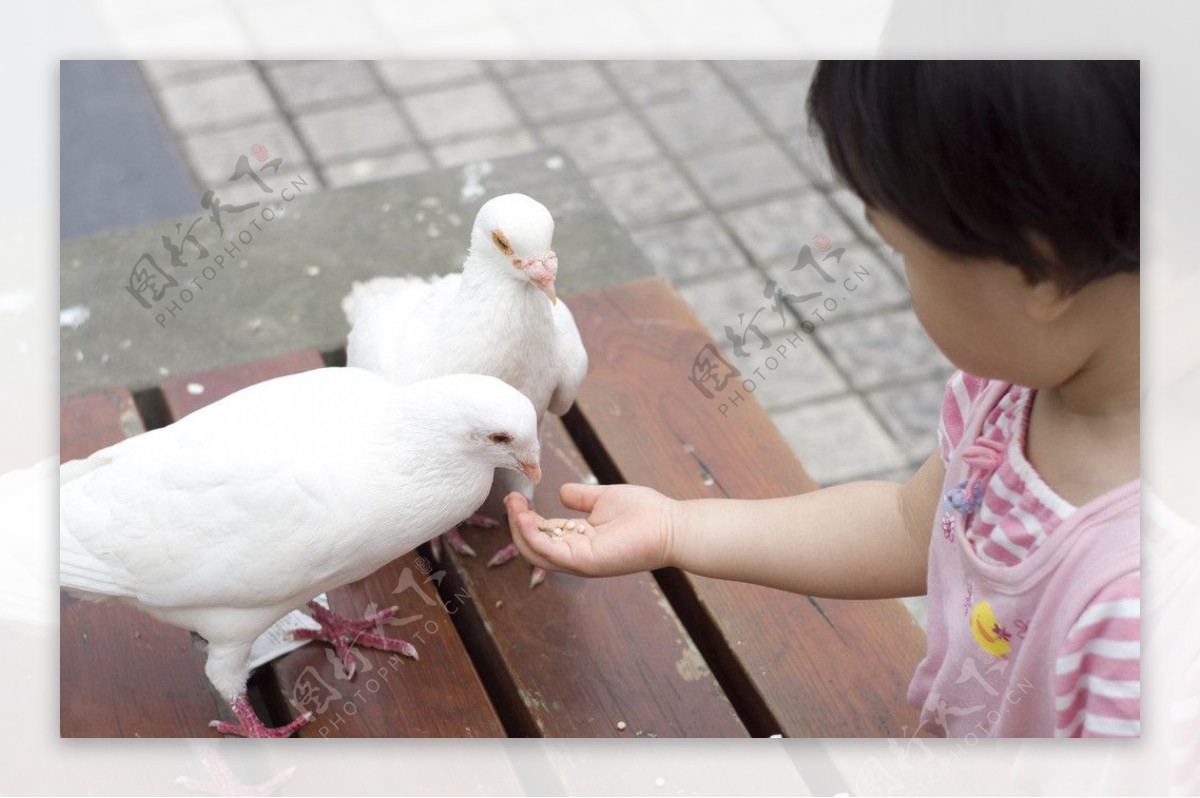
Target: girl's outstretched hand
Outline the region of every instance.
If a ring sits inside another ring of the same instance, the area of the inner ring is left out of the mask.
[[[588,514],[586,518],[545,519],[533,512],[521,493],[511,493],[504,498],[513,540],[520,551],[531,563],[546,568],[591,577],[620,575],[659,568],[672,564],[679,504],[650,488],[630,485],[607,486],[567,483],[559,490],[563,506]]]

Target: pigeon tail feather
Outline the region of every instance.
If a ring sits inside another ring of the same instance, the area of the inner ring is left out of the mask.
[[[341,306],[348,322],[351,326],[370,315],[374,310],[394,297],[408,291],[423,293],[433,281],[429,278],[406,276],[381,276],[365,281],[356,281],[352,283],[351,290],[342,300]]]
[[[108,566],[88,551],[60,521],[60,587],[76,598],[94,601],[103,601],[111,598],[135,596],[132,592],[120,586],[114,581],[111,570]]]
[[[60,587],[76,598],[94,601],[103,601],[113,597],[134,596],[131,592],[117,585],[108,566],[88,551],[68,529],[60,513]],[[110,458],[101,453],[97,453],[85,459],[69,461],[60,466],[60,487],[75,481],[111,462]]]

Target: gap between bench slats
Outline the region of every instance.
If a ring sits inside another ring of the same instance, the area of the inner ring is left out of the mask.
[[[514,733],[550,737],[742,737],[748,733],[650,573],[607,579],[588,579],[552,572],[538,588],[529,589],[530,566],[520,559],[493,569],[485,564],[494,552],[511,540],[506,527],[495,530],[468,530],[466,534],[479,556],[464,558],[445,545],[444,557],[450,573],[443,593],[470,648]],[[571,517],[558,499],[558,487],[565,482],[587,481],[591,472],[556,417],[545,418],[542,437],[543,481],[535,493],[535,507],[546,517]],[[504,517],[498,490],[482,512],[503,521]]]
[[[297,706],[314,713],[314,719],[298,733],[308,737],[502,737],[504,732],[453,625],[438,599],[428,562],[411,552],[357,583],[330,592],[331,609],[351,617],[398,604],[397,620],[382,627],[386,635],[408,639],[419,649],[419,662],[393,653],[366,648],[354,648],[358,673],[347,680],[326,643],[312,643],[280,658],[255,676],[277,724],[298,714]],[[313,349],[232,367],[177,377],[163,383],[162,392],[172,421],[249,385],[273,378],[325,366],[325,358]]]
[[[800,493],[815,487],[761,407],[750,398],[723,417],[715,400],[704,398],[688,380],[695,357],[711,340],[685,303],[666,282],[653,278],[573,297],[576,320],[589,350],[591,369],[579,396],[572,430],[602,479],[649,485],[677,498],[725,497],[764,498]],[[915,726],[916,713],[905,701],[908,681],[924,650],[924,635],[899,602],[817,600],[766,588],[668,571],[660,581],[753,734],[781,731],[789,736],[896,736]],[[804,357],[803,343],[791,355]]]
[[[210,686],[204,672],[204,659],[187,631],[158,622],[134,607],[111,602],[93,603],[63,595],[60,603],[60,734],[64,737],[181,737],[204,736],[209,721],[218,718],[232,719],[231,714]],[[63,398],[60,407],[60,461],[78,459],[144,431],[133,397],[123,387]]]

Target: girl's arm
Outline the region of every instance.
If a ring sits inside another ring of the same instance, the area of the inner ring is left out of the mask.
[[[936,451],[905,485],[883,482],[856,482],[818,490],[798,496],[766,500],[671,500],[648,488],[628,485],[598,486],[567,484],[560,491],[565,506],[590,514],[582,531],[564,529],[561,535],[553,535],[553,527],[564,528],[563,518],[550,523],[530,511],[521,494],[512,493],[505,500],[515,543],[528,560],[544,567],[590,576],[609,576],[671,566],[705,576],[755,583],[812,596],[863,599],[924,594],[929,539],[944,477],[942,459]]]

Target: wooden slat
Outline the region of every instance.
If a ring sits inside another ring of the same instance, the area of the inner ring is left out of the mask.
[[[425,579],[415,554],[405,555],[361,582],[331,592],[331,608],[352,618],[365,613],[371,603],[379,610],[395,604],[401,607],[398,619],[422,617],[403,626],[385,625],[387,635],[409,638],[422,654],[420,662],[372,649],[357,649],[364,657],[353,680],[342,680],[328,655],[332,648],[322,643],[312,643],[273,662],[270,698],[278,711],[294,716],[298,713],[290,699],[298,688],[317,691],[299,694],[316,716],[299,734],[311,737],[431,737],[504,736],[504,731],[450,618],[438,602],[435,584],[421,585],[432,606],[412,589],[394,593],[405,568],[419,584]],[[307,350],[227,368],[172,378],[161,385],[169,417],[175,420],[251,384],[324,366],[319,352]]]
[[[521,734],[551,737],[740,737],[748,733],[650,573],[594,580],[553,573],[537,589],[528,588],[529,564],[516,561],[495,569],[485,566],[492,553],[511,539],[506,530],[468,532],[478,557],[461,557],[445,546],[454,581],[454,602],[470,621],[467,637],[499,686],[495,690],[506,716],[518,717]],[[591,472],[557,418],[546,418],[542,440],[543,480],[534,497],[538,511],[547,517],[575,517],[559,503],[558,485],[587,480]],[[483,511],[498,520],[504,517],[498,495]]]
[[[250,385],[273,378],[325,367],[320,352],[310,349],[224,368],[173,377],[163,382],[161,388],[170,418],[176,420],[202,407],[212,403]]]
[[[119,442],[128,437],[144,432],[144,427],[133,398],[129,391],[123,388],[116,388],[71,396],[63,398],[60,405],[60,462],[84,458],[96,451]]]
[[[210,686],[204,672],[204,656],[196,650],[189,632],[158,622],[131,606],[80,601],[64,595],[61,599],[60,634],[60,734],[64,737],[181,737],[204,736],[209,721],[229,714]],[[63,461],[81,458],[144,430],[130,393],[122,388],[64,398],[60,408],[60,456]]]
[[[396,618],[406,623],[384,625],[383,633],[412,642],[420,654],[419,661],[370,648],[354,649],[361,655],[356,676],[347,682],[331,661],[332,647],[316,642],[280,658],[272,665],[279,704],[292,706],[293,696],[316,715],[313,721],[299,732],[304,737],[503,737],[506,733],[468,656],[451,617],[438,597],[433,564],[411,552],[361,581],[332,592],[331,608],[348,617],[359,617],[371,609],[401,606]],[[308,686],[318,689],[315,695],[303,692]],[[404,582],[417,585],[397,590]],[[324,683],[314,681],[314,671]]]
[[[695,357],[711,339],[685,303],[664,281],[653,278],[573,297],[572,304],[592,365],[576,405],[584,422],[623,481],[649,485],[682,499],[707,497],[768,498],[808,491],[815,486],[752,396],[722,415],[717,398],[707,399],[688,380]],[[905,701],[908,682],[924,650],[923,633],[898,601],[855,602],[811,599],[781,591],[667,571],[663,576],[669,593],[754,734],[778,730],[789,736],[896,736],[916,727],[916,713]],[[790,356],[804,357],[803,343]]]

